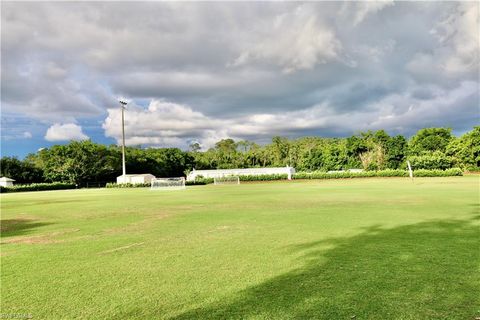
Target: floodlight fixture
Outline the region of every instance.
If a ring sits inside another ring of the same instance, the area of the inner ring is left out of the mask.
[[[119,102],[121,105],[121,110],[122,130],[122,169],[123,181],[125,182],[126,177],[126,173],[125,154],[125,140],[124,111],[128,102],[123,99],[120,99]]]

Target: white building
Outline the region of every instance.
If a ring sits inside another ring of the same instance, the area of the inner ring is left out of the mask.
[[[122,175],[117,177],[117,184],[127,183],[136,184],[151,183],[152,179],[155,179],[155,176],[151,174],[127,174],[126,176]]]
[[[0,186],[5,187],[11,187],[13,186],[13,182],[16,180],[5,177],[1,177],[0,180]]]
[[[261,168],[230,169],[204,170],[193,170],[189,173],[187,177],[187,181],[195,181],[196,177],[201,176],[205,178],[215,178],[227,176],[253,175],[259,175],[282,174],[287,174],[289,180],[291,180],[292,176],[295,172],[295,168],[287,166],[285,167]]]

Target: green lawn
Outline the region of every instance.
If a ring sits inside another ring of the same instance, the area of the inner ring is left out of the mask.
[[[31,314],[34,319],[320,319],[474,319],[480,316],[480,243],[479,175],[447,178],[417,178],[413,184],[406,178],[304,181],[245,184],[237,186],[195,186],[183,191],[151,191],[147,189],[98,189],[9,194],[1,195],[1,308],[2,317],[17,313]]]

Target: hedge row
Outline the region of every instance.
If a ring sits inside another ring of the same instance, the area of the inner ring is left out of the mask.
[[[293,179],[327,179],[350,178],[382,177],[408,177],[409,175],[408,171],[397,169],[386,169],[388,170],[355,172],[336,172],[328,173],[323,171],[305,172],[298,172],[292,176]],[[441,170],[428,170],[422,169],[414,170],[414,177],[435,177],[458,176],[462,176],[463,174],[462,170],[458,168],[451,168],[453,169]],[[288,176],[287,174],[270,174],[266,175],[249,175],[239,176],[240,181],[263,181],[286,180]],[[197,178],[195,182],[187,180],[186,185],[203,185],[213,183],[213,178]]]
[[[458,176],[463,176],[463,172],[461,169],[457,168],[450,168],[452,169],[442,170],[427,170],[421,169],[415,170],[413,171],[414,177],[437,177]]]
[[[266,181],[281,180],[285,180],[289,177],[288,176],[287,174],[265,174],[261,175],[240,175],[239,178],[240,181]]]
[[[107,183],[105,186],[105,188],[137,188],[150,187],[151,185],[151,183],[138,183],[140,184],[124,183],[118,184],[114,182],[110,182],[112,183]]]
[[[321,171],[307,172],[298,172],[293,175],[293,179],[327,179],[350,178],[381,177],[408,177],[408,171],[399,169],[393,170],[355,172],[335,172],[329,173]],[[16,185],[12,187],[0,187],[0,193],[30,191],[63,190],[64,189],[75,189],[77,185],[70,183],[38,183],[26,185]],[[422,169],[414,170],[414,177],[434,177],[463,176],[462,170],[458,168],[452,168],[445,170],[430,170]],[[270,174],[268,175],[251,175],[239,176],[240,181],[262,181],[287,180],[287,174]],[[105,188],[135,188],[150,187],[150,183],[138,184],[124,183],[126,184],[107,183]],[[214,178],[197,178],[196,181],[186,181],[186,185],[204,185],[213,183]]]
[[[445,170],[449,168],[455,167],[456,161],[455,157],[447,156],[442,153],[437,151],[432,154],[427,155],[413,156],[409,156],[408,159],[413,167],[417,170],[423,169],[430,170]]]
[[[0,192],[3,193],[19,192],[30,191],[41,191],[54,190],[75,189],[77,185],[70,183],[61,183],[57,182],[55,183],[37,183],[25,185],[15,185],[11,187],[0,187]]]
[[[121,184],[113,183],[108,183],[104,186],[107,188],[134,188],[151,187],[151,183],[136,184],[128,183]],[[204,185],[208,184],[213,183],[213,179],[201,178],[197,178],[196,181],[187,181],[184,183],[188,186],[199,185]]]
[[[186,185],[188,186],[201,185],[205,185],[210,184],[214,182],[213,178],[199,178],[197,177],[195,181],[186,181]]]
[[[349,178],[379,177],[408,177],[409,175],[408,171],[404,170],[396,169],[390,169],[386,170],[375,171],[353,172],[336,172],[330,173],[317,171],[313,172],[298,172],[292,177],[295,179],[326,179]],[[458,168],[451,168],[453,169],[441,170],[427,170],[423,169],[415,170],[413,172],[414,177],[435,177],[458,176],[462,176],[463,174],[462,170]]]

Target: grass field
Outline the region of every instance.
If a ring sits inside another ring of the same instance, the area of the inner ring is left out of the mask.
[[[200,186],[181,191],[164,192],[145,189],[94,189],[11,194],[1,195],[1,305],[3,318],[12,314],[31,314],[33,319],[385,319],[475,319],[480,316],[480,243],[479,176],[446,178],[417,178],[413,184],[407,179],[401,178],[255,183],[236,186]]]

